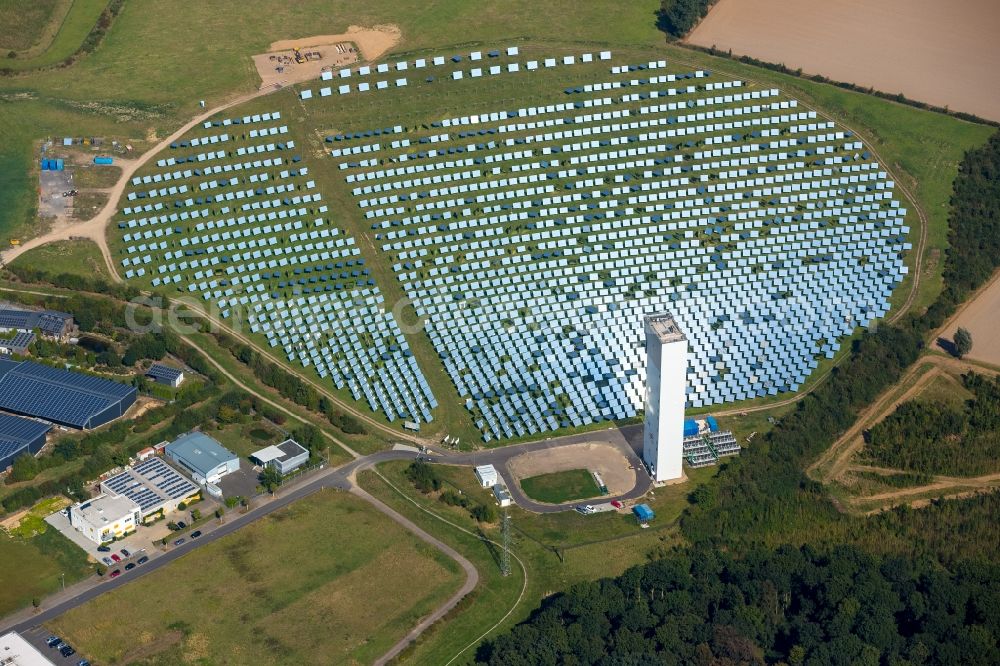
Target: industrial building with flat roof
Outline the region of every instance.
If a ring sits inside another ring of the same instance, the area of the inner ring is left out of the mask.
[[[177,463],[190,472],[195,481],[201,484],[214,484],[225,475],[239,470],[239,459],[237,455],[227,450],[218,442],[204,433],[195,431],[181,436],[165,447],[165,455],[171,460]]]
[[[39,364],[32,361],[16,361],[3,357],[0,361],[0,410],[43,419],[57,424],[80,429],[95,428],[123,415],[137,398],[137,389],[133,386],[102,378]]]
[[[158,363],[154,363],[145,374],[146,377],[151,379],[158,383],[171,386],[175,388],[179,387],[184,380],[184,374],[182,370]]]
[[[12,631],[0,636],[0,665],[5,666],[54,666],[54,662],[50,660],[41,652],[16,632]]]
[[[270,466],[276,469],[282,475],[288,474],[307,462],[309,458],[309,451],[292,439],[287,439],[279,444],[266,447],[251,454],[250,459],[263,466]]]
[[[0,339],[0,353],[5,354],[13,354],[24,355],[30,346],[36,339],[34,333],[29,332],[18,331],[12,337]]]
[[[101,482],[101,489],[104,493],[127,497],[139,505],[142,520],[159,513],[166,514],[175,510],[180,503],[189,500],[200,493],[200,487],[183,475],[160,458],[153,456]]]
[[[0,413],[0,471],[4,470],[13,463],[14,459],[25,453],[35,455],[45,445],[46,435],[51,428],[51,425],[30,419]]]
[[[141,522],[141,510],[139,504],[125,496],[101,495],[93,499],[73,505],[68,509],[71,526],[95,543],[102,544],[135,531]]]
[[[16,331],[28,333],[37,330],[44,336],[57,339],[63,339],[67,337],[73,328],[73,316],[68,313],[50,310],[35,311],[5,306],[0,306],[0,331]]]
[[[488,464],[475,467],[475,474],[482,488],[490,488],[500,482],[500,478],[496,469],[492,464]]]

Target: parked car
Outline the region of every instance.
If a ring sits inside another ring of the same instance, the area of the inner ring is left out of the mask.
[[[137,560],[137,564],[141,565],[145,563],[149,560],[148,556],[142,556]]]
[[[75,654],[75,649],[68,644],[64,644],[59,650],[63,657],[68,657]]]
[[[125,570],[127,571],[135,568],[136,564],[134,562],[130,562],[125,566]]]
[[[180,530],[185,529],[188,525],[183,521],[179,521],[176,523],[178,530]]]
[[[56,644],[61,642],[61,639],[57,636],[51,635],[46,639],[46,643],[50,648],[55,646]]]
[[[121,554],[125,557],[130,557],[131,555],[130,551],[124,548],[121,549]]]
[[[109,578],[113,578],[117,577],[121,574],[121,570],[117,569],[113,571],[112,571],[109,577]]]
[[[624,505],[620,501],[616,500],[611,500],[610,504],[617,509],[622,509]]]
[[[101,545],[96,549],[100,552],[110,552],[111,549],[107,546],[105,545]]]
[[[114,564],[114,561],[110,558],[106,556],[101,558],[103,559],[102,560],[106,565],[111,566]]]
[[[90,662],[89,661],[85,659],[80,659],[82,660],[78,661],[76,666],[91,666]]]
[[[190,534],[191,539],[196,539],[202,535],[202,533],[200,530],[196,530]]]
[[[115,553],[114,553],[109,557],[116,563],[121,561],[121,559],[119,555]]]
[[[181,538],[174,541],[174,545],[177,546],[179,546],[185,543],[185,538]]]

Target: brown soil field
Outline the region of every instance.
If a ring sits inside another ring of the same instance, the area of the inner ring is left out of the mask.
[[[997,83],[997,66],[1000,61],[1000,4],[995,0],[966,0],[958,4],[934,0],[822,0],[720,0],[685,40],[692,44],[726,50],[828,77],[934,104],[1000,121],[1000,87]]]
[[[508,468],[517,481],[539,475],[576,469],[585,469],[598,472],[601,476],[611,495],[623,494],[635,487],[636,479],[635,469],[629,469],[629,462],[622,453],[609,443],[582,443],[567,446],[524,453],[511,459],[508,463]]]
[[[1000,366],[1000,276],[998,276],[966,305],[948,326],[943,337],[951,341],[958,327],[963,327],[971,333],[974,347],[968,357],[992,365]]]

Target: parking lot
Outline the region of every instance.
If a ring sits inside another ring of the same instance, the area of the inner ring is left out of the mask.
[[[39,217],[51,219],[58,223],[65,223],[72,214],[72,198],[63,196],[63,193],[68,192],[73,188],[72,177],[69,171],[41,171],[39,177],[40,192],[39,197]]]
[[[64,664],[69,665],[76,666],[82,662],[87,663],[86,656],[77,652],[74,646],[70,645],[69,648],[73,650],[72,654],[67,650],[65,655],[56,647],[47,645],[46,639],[52,635],[42,626],[38,626],[19,633],[21,637],[37,649],[47,658],[53,662],[60,665]]]
[[[254,497],[257,493],[257,489],[260,484],[258,478],[260,472],[246,461],[246,460],[240,459],[240,469],[225,476],[216,484],[221,488],[225,497],[234,497],[238,496],[250,499]]]

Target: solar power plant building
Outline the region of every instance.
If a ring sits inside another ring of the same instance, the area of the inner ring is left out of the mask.
[[[136,399],[138,389],[129,385],[62,369],[49,367],[30,361],[16,362],[8,360],[0,360],[0,410],[38,418],[64,426],[81,429],[95,428],[123,415]]]
[[[644,424],[643,459],[649,465],[652,478],[658,482],[683,478],[683,460],[684,414],[687,367],[687,339],[669,314],[645,317],[646,365],[646,391],[644,405]]]
[[[476,77],[466,59],[433,58],[436,76],[382,91],[371,70],[343,80],[342,95],[404,95],[413,90],[472,90],[500,78],[514,83],[548,70],[574,72],[576,83],[516,104],[482,93],[473,107],[418,124],[392,116],[401,103],[387,104],[380,127],[356,126],[328,138],[330,156],[368,231],[363,245],[333,221],[348,211],[328,211],[283,122],[270,114],[213,120],[170,149],[150,172],[136,177],[118,221],[125,278],[200,296],[229,317],[239,308],[255,334],[391,420],[429,421],[437,404],[424,375],[439,368],[419,367],[366,262],[375,259],[389,268],[419,317],[446,372],[486,442],[636,416],[645,396],[644,316],[669,310],[688,340],[686,407],[694,408],[795,391],[823,357],[833,358],[843,337],[887,314],[890,295],[906,274],[907,213],[893,197],[894,181],[855,135],[774,88],[664,61],[611,65],[611,53],[531,59],[507,52]],[[302,102],[304,106],[331,104],[329,89]]]
[[[14,459],[25,453],[32,455],[36,454],[45,445],[46,435],[51,428],[51,425],[37,421],[7,414],[0,414],[0,472],[12,464]]]

